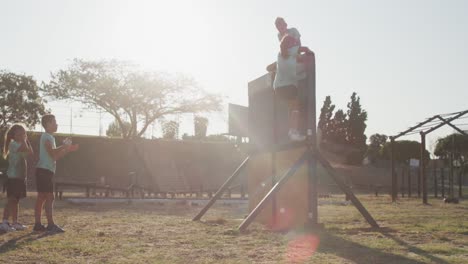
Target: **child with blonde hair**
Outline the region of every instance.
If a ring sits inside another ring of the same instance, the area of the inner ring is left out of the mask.
[[[3,216],[3,220],[0,225],[0,229],[6,231],[23,230],[27,227],[18,222],[19,200],[26,197],[27,162],[27,156],[33,154],[33,150],[27,138],[26,130],[21,124],[15,124],[10,127],[6,133],[4,142],[3,155],[5,159],[8,159],[7,182],[6,181],[7,197],[8,200],[4,208]],[[10,215],[12,219],[12,225],[8,222]]]

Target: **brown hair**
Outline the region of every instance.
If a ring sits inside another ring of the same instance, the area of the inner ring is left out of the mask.
[[[24,130],[24,131],[26,130],[23,125],[19,124],[14,124],[9,128],[5,134],[5,137],[3,149],[3,158],[6,159],[9,152],[9,147],[10,143],[13,139],[15,135],[18,131]]]
[[[46,128],[45,125],[46,127],[46,124],[56,118],[55,117],[55,116],[51,114],[47,114],[43,116],[42,115],[41,123],[43,127]]]
[[[279,17],[277,17],[275,21],[275,26],[278,26],[279,23],[282,22],[286,24],[286,23],[284,19],[285,18]]]

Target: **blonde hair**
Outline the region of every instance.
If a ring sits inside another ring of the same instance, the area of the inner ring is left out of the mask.
[[[5,136],[4,144],[3,149],[3,158],[6,159],[8,155],[9,149],[9,145],[12,140],[17,132],[23,130],[21,131],[26,131],[25,127],[21,124],[14,124],[6,131]]]

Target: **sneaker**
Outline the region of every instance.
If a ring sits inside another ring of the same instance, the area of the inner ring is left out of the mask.
[[[33,231],[37,231],[41,232],[46,231],[46,227],[43,225],[39,223],[36,223],[33,228]]]
[[[62,233],[66,231],[64,230],[59,226],[55,224],[51,224],[53,225],[49,225],[47,226],[47,230],[48,232],[57,233]]]
[[[15,223],[10,227],[13,227],[15,230],[20,231],[24,230],[28,227],[26,226],[25,226],[19,223]]]
[[[2,230],[6,232],[16,231],[15,230],[15,228],[11,227],[13,226],[10,226],[8,222],[4,222],[0,224],[0,230]]]
[[[290,130],[288,134],[289,137],[291,141],[302,141],[306,139],[306,137],[302,135],[296,130]]]

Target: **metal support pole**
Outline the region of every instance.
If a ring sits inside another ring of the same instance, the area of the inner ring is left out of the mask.
[[[445,198],[445,177],[444,173],[445,169],[443,166],[441,169],[440,167],[441,179],[441,194],[442,198]]]
[[[309,55],[310,60],[307,63],[307,88],[308,92],[307,105],[307,139],[310,143],[307,148],[309,153],[307,158],[308,172],[309,196],[308,198],[309,202],[309,209],[308,216],[310,221],[308,224],[313,226],[318,224],[318,196],[317,185],[318,181],[317,170],[317,162],[315,156],[310,154],[316,153],[317,149],[317,140],[316,117],[316,78],[315,55],[313,54]]]
[[[310,154],[306,151],[295,163],[279,180],[271,189],[265,196],[257,205],[244,220],[239,227],[240,232],[247,230],[246,229],[250,224],[263,209],[276,192],[279,191],[283,184],[285,184],[290,177],[294,175],[296,171],[300,168],[307,159]]]
[[[426,168],[425,154],[426,150],[426,140],[424,132],[422,132],[420,133],[421,137],[421,146],[420,169],[420,173],[422,181],[423,205],[428,203],[427,187]]]
[[[404,186],[405,180],[404,182],[405,168],[404,164],[401,168],[401,185],[400,183],[401,189],[401,197],[402,197],[406,196],[404,194]]]
[[[434,191],[434,197],[437,198],[438,196],[438,192],[437,175],[437,160],[434,160],[433,163],[433,169]]]
[[[273,143],[275,146],[278,144],[277,135],[277,97],[275,91],[273,94],[273,122],[272,126],[273,132]],[[271,153],[271,170],[272,186],[274,186],[275,185],[277,181],[276,176],[277,173],[276,168],[276,151],[274,147]],[[277,204],[276,195],[273,194],[272,199],[272,217],[273,221],[276,221],[277,209]]]
[[[408,166],[408,198],[411,198],[412,193],[412,189],[411,174],[411,166]]]
[[[417,197],[420,198],[421,198],[421,168],[420,170],[421,166],[421,160],[420,162],[419,169],[417,171],[417,193],[418,191]]]
[[[461,167],[459,170],[458,178],[458,182],[459,186],[458,191],[459,192],[458,197],[461,198],[463,197],[462,188],[462,178],[463,170]]]
[[[220,198],[223,193],[238,176],[249,160],[249,157],[247,157],[235,171],[226,181],[219,189],[204,208],[193,218],[193,221],[197,221],[201,219],[201,218],[215,202],[216,200]]]
[[[335,171],[331,165],[320,153],[316,153],[317,160],[318,160],[338,186],[349,198],[352,202],[353,204],[370,225],[374,228],[379,228],[379,225],[357,198],[351,190],[344,182],[341,178],[336,175]]]
[[[453,191],[453,150],[452,148],[452,153],[450,153],[450,167],[449,184],[449,195],[450,199],[453,199],[454,194]]]
[[[390,148],[391,156],[391,172],[392,186],[392,190],[391,194],[392,198],[392,202],[396,202],[397,196],[397,181],[396,177],[395,172],[394,151],[395,144],[394,139],[393,137],[390,138],[391,142]]]

